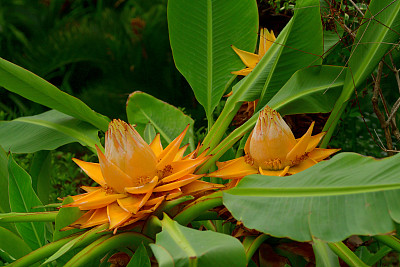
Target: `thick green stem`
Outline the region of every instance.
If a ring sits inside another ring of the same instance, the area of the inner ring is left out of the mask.
[[[359,267],[365,267],[369,266],[362,261],[342,242],[337,242],[335,243],[328,243],[328,245],[336,255],[337,255],[350,266]]]
[[[28,222],[54,222],[56,217],[58,213],[58,211],[54,211],[50,212],[46,212],[26,213],[8,213],[0,214],[0,223],[7,223]]]
[[[400,252],[400,240],[394,236],[386,235],[380,235],[378,236],[374,236],[375,239],[385,244],[395,250],[399,252]]]
[[[249,236],[245,237],[244,242],[243,240],[243,245],[245,249],[247,265],[249,263],[251,259],[255,252],[264,241],[270,237],[264,234],[262,234],[256,237],[254,236]]]
[[[218,192],[200,198],[187,207],[182,211],[175,216],[174,219],[176,221],[182,225],[186,225],[198,217],[204,212],[216,207],[222,205],[222,191],[218,191]]]
[[[113,236],[109,235],[105,236],[88,246],[77,254],[69,261],[67,263],[64,267],[71,267],[86,266],[94,263],[95,260],[101,258],[108,252],[114,249],[122,248],[127,247],[135,249],[143,242],[144,246],[154,241],[153,240],[142,234],[134,232],[127,232],[119,234]]]

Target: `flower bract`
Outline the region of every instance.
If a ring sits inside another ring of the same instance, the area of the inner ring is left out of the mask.
[[[339,150],[340,149],[328,149],[316,148],[325,133],[322,133],[312,136],[312,131],[315,123],[313,122],[306,133],[300,138],[296,139],[289,127],[278,112],[268,107],[261,111],[258,120],[245,145],[245,156],[225,162],[217,162],[218,170],[207,175],[211,177],[218,177],[228,179],[239,179],[247,175],[254,174],[259,174],[275,176],[282,176],[295,174],[312,166]]]
[[[258,54],[256,54],[241,50],[232,45],[232,47],[235,52],[241,59],[246,66],[247,67],[243,69],[238,71],[230,72],[233,74],[246,76],[247,75],[251,72],[258,63],[268,50],[276,39],[274,34],[272,30],[269,33],[268,30],[264,28],[263,27],[260,31],[259,45],[258,50]]]
[[[144,220],[164,202],[181,196],[196,194],[222,186],[198,180],[205,175],[193,174],[196,169],[210,157],[205,155],[207,151],[197,156],[198,149],[184,156],[187,145],[180,148],[181,143],[189,126],[174,140],[164,149],[161,142],[159,133],[149,146],[134,128],[134,127],[120,120],[113,120],[110,124],[105,136],[105,154],[96,146],[99,159],[99,163],[84,162],[78,159],[73,159],[88,176],[100,185],[96,187],[82,186],[86,193],[72,197],[74,202],[62,207],[78,207],[82,210],[87,212],[69,227],[85,228],[103,224],[109,224],[109,228],[115,232],[118,228]]]

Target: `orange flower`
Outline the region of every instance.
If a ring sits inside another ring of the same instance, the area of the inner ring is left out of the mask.
[[[295,174],[312,166],[341,149],[326,149],[316,148],[325,133],[321,133],[311,137],[314,124],[313,122],[306,133],[300,138],[296,140],[289,127],[282,118],[279,113],[267,106],[264,110],[261,111],[257,122],[245,145],[245,156],[225,162],[217,163],[218,170],[207,175],[211,177],[218,177],[228,179],[239,179],[247,175],[254,174],[259,174],[275,176],[282,176]]]
[[[233,49],[247,67],[244,69],[238,71],[230,72],[233,74],[246,76],[247,75],[251,72],[258,63],[268,50],[276,39],[274,34],[272,30],[269,33],[268,30],[264,28],[263,27],[260,31],[260,38],[259,43],[258,54],[256,54],[241,50],[232,45]]]
[[[187,155],[183,156],[188,145],[179,148],[189,126],[173,141],[163,150],[159,133],[149,146],[132,126],[120,120],[114,120],[110,124],[105,137],[105,154],[96,146],[99,159],[99,163],[84,162],[78,159],[73,159],[89,177],[98,183],[100,187],[81,187],[88,193],[73,196],[74,202],[62,207],[78,207],[82,210],[88,211],[69,227],[85,228],[103,224],[109,224],[109,229],[114,229],[114,233],[119,227],[128,225],[147,218],[164,201],[173,199],[183,195],[188,195],[222,187],[222,186],[198,180],[205,175],[197,175],[193,172],[210,157],[204,153],[196,157],[198,149]]]

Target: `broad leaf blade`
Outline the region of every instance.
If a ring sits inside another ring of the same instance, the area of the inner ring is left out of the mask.
[[[51,110],[38,115],[18,118],[12,121],[6,121],[0,122],[0,143],[5,150],[9,150],[15,153],[32,153],[41,150],[52,150],[69,143],[73,142],[77,142],[94,149],[96,143],[100,147],[100,142],[97,134],[99,130],[91,125],[64,114],[55,110]]]
[[[42,204],[32,188],[31,177],[15,162],[11,156],[9,156],[8,166],[9,172],[9,184],[10,206],[12,212],[33,212],[32,207],[37,206],[41,206]],[[20,235],[29,246],[32,249],[36,249],[44,245],[45,245],[45,224],[42,222],[28,222],[26,223],[17,223],[16,226]],[[45,211],[42,207],[34,210],[40,212]]]
[[[144,137],[144,132],[147,125],[149,123],[155,128],[156,132],[160,134],[165,144],[168,144],[176,138],[185,128],[189,123],[191,126],[188,133],[187,133],[183,142],[184,144],[189,142],[193,145],[193,140],[188,139],[193,136],[193,127],[194,121],[189,117],[175,107],[155,98],[152,96],[138,91],[131,94],[127,103],[127,114],[129,123],[136,126],[136,130]]]
[[[106,117],[95,112],[84,103],[78,99],[63,92],[48,82],[25,69],[18,66],[5,60],[0,58],[0,85],[10,91],[18,94],[30,100],[59,111],[91,124],[103,131],[107,131],[109,119]]]
[[[145,267],[149,267],[151,266],[149,257],[146,250],[142,242],[142,244],[136,249],[135,253],[129,263],[128,263],[127,267],[134,267],[138,266]]]
[[[1,146],[0,147],[0,187],[4,190],[2,194],[0,194],[0,213],[5,213],[10,211],[9,199],[8,182],[8,159],[7,155]]]
[[[185,227],[172,220],[165,214],[162,222],[163,231],[156,235],[156,245],[150,245],[157,259],[160,266],[182,266],[246,266],[246,258],[243,246],[236,238],[216,232],[208,231],[200,231]]]
[[[39,151],[34,154],[32,162],[30,168],[29,172],[31,176],[32,180],[32,186],[39,198],[43,204],[49,204],[49,199],[51,184],[51,170],[52,166],[51,159],[51,151]]]
[[[295,175],[280,178],[269,176],[253,175],[245,177],[235,188],[224,192],[223,202],[236,219],[242,221],[246,227],[258,230],[270,235],[289,238],[301,241],[310,241],[313,237],[330,242],[340,241],[351,235],[376,235],[388,233],[395,230],[395,222],[400,222],[400,209],[397,204],[400,200],[400,183],[398,177],[400,170],[399,160],[400,154],[393,157],[380,160],[351,153],[342,153],[327,161],[321,162],[314,166]],[[332,227],[333,221],[336,227]]]
[[[59,231],[63,228],[71,224],[81,217],[83,213],[78,207],[69,207],[65,208],[61,208],[58,213],[55,222],[55,227],[53,235],[53,241],[56,241],[67,236],[80,231],[82,230],[77,229],[73,229],[65,231]],[[65,205],[73,202],[73,200],[70,196],[63,200],[63,205]]]
[[[31,250],[27,244],[18,236],[12,232],[7,229],[0,227],[0,249],[7,253],[11,256],[16,259],[20,258],[32,251]]]
[[[208,118],[212,117],[212,112],[219,102],[225,90],[225,86],[232,76],[229,72],[243,69],[243,63],[232,50],[231,44],[245,51],[254,52],[258,29],[258,14],[256,2],[251,0],[233,1],[222,1],[202,0],[198,1],[170,0],[168,4],[168,21],[170,41],[175,63],[178,69],[190,84],[197,99],[204,107]]]

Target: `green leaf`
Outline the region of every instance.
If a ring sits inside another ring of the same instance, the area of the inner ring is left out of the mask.
[[[391,232],[395,230],[395,222],[400,222],[400,209],[397,204],[400,200],[400,183],[398,179],[400,154],[386,159],[378,160],[353,153],[342,153],[329,160],[320,163],[295,175],[277,178],[272,176],[252,175],[243,178],[237,187],[224,192],[222,201],[236,219],[242,221],[246,227],[279,237],[287,237],[300,241],[310,241],[314,237],[329,242],[335,242],[343,240],[351,235],[377,235]]]
[[[32,207],[42,205],[39,199],[35,193],[32,187],[31,177],[13,160],[12,156],[9,156],[8,168],[9,170],[9,183],[10,207],[12,212],[26,212],[24,213],[32,212]],[[45,245],[45,224],[42,222],[27,222],[25,223],[18,223],[16,226],[20,235],[29,246],[33,250]],[[34,210],[39,212],[46,211],[42,208]]]
[[[158,262],[160,267],[167,266],[232,266],[246,266],[246,258],[244,249],[239,240],[231,236],[211,231],[200,231],[185,227],[174,221],[165,214],[163,220],[161,221],[163,230],[156,236],[156,244],[149,244]]]
[[[55,227],[53,235],[53,241],[56,241],[62,238],[77,232],[81,230],[77,229],[75,229],[64,231],[59,231],[63,228],[71,224],[81,217],[83,213],[78,207],[69,207],[65,208],[61,208],[58,213],[55,222]],[[72,197],[68,197],[66,198],[65,198],[62,204],[65,205],[73,202],[73,201]]]
[[[142,92],[136,91],[130,95],[127,104],[127,113],[129,124],[136,125],[136,129],[143,137],[144,131],[149,122],[161,136],[165,144],[168,144],[176,138],[185,128],[189,124],[191,125],[188,132],[183,142],[188,144],[189,140],[194,150],[193,140],[188,139],[193,136],[193,126],[194,122],[191,118],[175,107],[155,98],[152,96]]]
[[[0,250],[4,251],[9,254],[9,255],[15,259],[21,258],[22,257],[30,252],[31,252],[31,250],[27,244],[18,236],[7,229],[0,227]]]
[[[243,50],[253,52],[256,44],[258,27],[258,12],[256,2],[251,0],[233,1],[222,1],[202,0],[198,1],[170,0],[168,4],[168,23],[171,47],[176,66],[190,84],[198,101],[204,106],[208,120],[212,120],[212,112],[218,104],[225,90],[225,86],[233,76],[230,72],[242,69],[244,65],[231,48],[231,44]]]
[[[51,185],[51,170],[52,166],[51,161],[51,151],[37,151],[34,155],[30,168],[30,173],[32,180],[32,186],[39,198],[43,204],[48,204],[49,200],[50,191]]]
[[[147,123],[149,124],[146,124],[143,135],[143,139],[149,144],[153,141],[156,135],[156,132],[154,127],[151,123]]]
[[[324,129],[328,131],[322,143],[322,147],[327,145],[342,113],[345,109],[346,103],[354,92],[355,88],[359,87],[375,68],[385,54],[399,39],[400,25],[400,1],[386,0],[372,0],[367,10],[356,35],[350,56],[344,87],[342,93],[335,106],[326,124]]]
[[[103,131],[107,131],[109,119],[106,117],[95,112],[80,100],[63,92],[48,82],[25,69],[22,68],[12,63],[0,58],[0,85],[10,91],[20,95],[30,100],[61,112],[91,124]]]
[[[8,157],[7,155],[1,146],[0,147],[0,188],[4,189],[2,194],[0,194],[0,213],[10,212],[9,198],[8,181]]]
[[[150,267],[151,265],[150,260],[145,247],[144,246],[142,242],[139,247],[136,249],[135,253],[131,259],[127,267],[134,267],[138,266],[143,267]]]
[[[55,110],[51,110],[38,115],[18,118],[12,121],[6,121],[0,122],[0,143],[5,150],[9,150],[15,153],[32,153],[41,150],[52,150],[69,143],[77,142],[94,149],[96,144],[100,145],[97,129],[91,125],[64,114]]]

